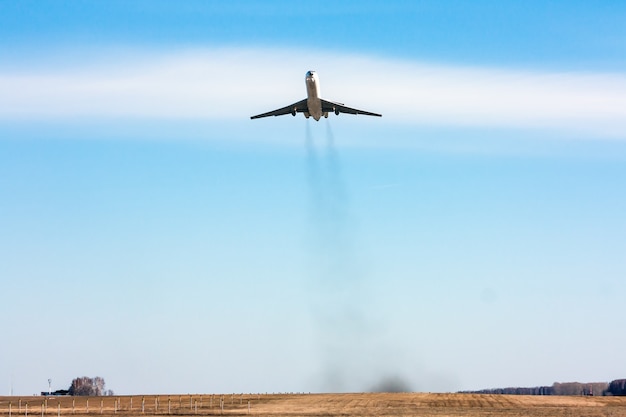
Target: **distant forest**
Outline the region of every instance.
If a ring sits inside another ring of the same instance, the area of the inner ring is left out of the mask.
[[[605,396],[622,396],[626,395],[626,379],[619,379],[608,383],[604,382],[586,383],[573,382],[561,383],[556,382],[550,386],[528,387],[514,387],[490,389],[485,389],[477,391],[462,391],[462,393],[495,394],[524,395],[582,395]]]

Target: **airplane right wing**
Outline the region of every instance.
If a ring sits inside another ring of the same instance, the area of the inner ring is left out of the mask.
[[[307,98],[303,100],[282,108],[276,110],[261,114],[257,115],[251,117],[251,119],[255,119],[260,118],[271,116],[278,116],[290,114],[297,115],[295,113],[308,112]]]
[[[332,102],[327,100],[321,99],[322,107],[322,111],[330,113],[330,112],[334,112],[338,115],[340,113],[345,113],[357,115],[361,114],[364,115],[374,116],[381,117],[382,115],[380,114],[366,111],[352,108],[346,106],[341,103]]]

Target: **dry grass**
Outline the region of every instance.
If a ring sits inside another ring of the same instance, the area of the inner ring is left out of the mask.
[[[362,394],[224,394],[140,396],[85,397],[0,397],[0,416],[9,416],[9,403],[12,417],[44,417],[69,416],[84,417],[111,416],[129,417],[179,415],[177,416],[247,415],[250,402],[250,415],[263,416],[476,416],[534,417],[561,416],[573,417],[626,416],[626,397],[515,396],[511,395],[464,394],[379,393]],[[223,411],[220,404],[223,400]]]

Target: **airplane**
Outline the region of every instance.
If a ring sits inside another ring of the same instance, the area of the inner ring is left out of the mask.
[[[343,104],[325,100],[320,97],[320,91],[319,78],[316,72],[311,70],[306,73],[305,80],[307,92],[307,98],[282,108],[250,117],[254,119],[272,116],[279,116],[289,114],[296,116],[297,113],[303,113],[306,118],[312,117],[318,122],[322,116],[328,118],[329,113],[334,112],[337,116],[340,113],[345,113],[357,115],[359,114],[373,116],[381,117],[381,114],[360,110],[348,107]]]

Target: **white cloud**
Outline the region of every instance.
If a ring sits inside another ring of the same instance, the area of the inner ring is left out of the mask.
[[[159,54],[152,53],[116,54],[101,58],[98,66],[35,68],[0,70],[0,120],[53,120],[79,118],[147,118],[177,120],[194,119],[236,119],[276,108],[304,98],[304,72],[315,68],[320,74],[323,96],[352,106],[384,113],[384,122],[437,126],[465,126],[551,129],[597,136],[626,138],[626,74],[551,72],[445,65],[407,61],[395,61],[371,57],[298,50],[232,48],[228,49],[195,49]]]

